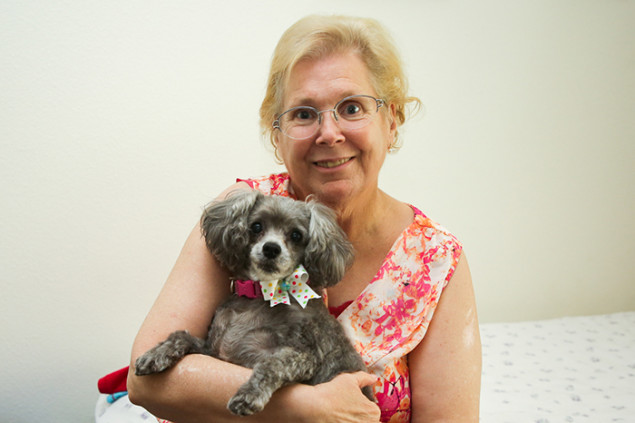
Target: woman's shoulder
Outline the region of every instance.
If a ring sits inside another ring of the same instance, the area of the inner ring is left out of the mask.
[[[429,241],[434,240],[438,242],[448,243],[454,245],[461,250],[462,244],[455,235],[436,221],[430,218],[419,209],[413,205],[409,205],[412,209],[414,213],[414,217],[412,223],[405,233],[407,237],[422,239],[424,241]]]

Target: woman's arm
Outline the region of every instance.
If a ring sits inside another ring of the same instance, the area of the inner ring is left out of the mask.
[[[462,253],[454,274],[448,285],[444,290],[425,337],[421,343],[409,355],[410,377],[412,393],[412,423],[454,422],[459,423],[478,422],[481,373],[481,345],[475,299],[470,272],[466,258]]]
[[[208,251],[201,236],[200,227],[196,225],[187,240],[162,290],[147,316],[134,342],[131,360],[131,369],[128,379],[128,388],[131,401],[144,407],[154,414],[163,418],[179,417],[179,421],[202,421],[200,412],[208,413],[221,408],[221,391],[227,384],[217,384],[204,378],[224,371],[239,378],[242,373],[244,380],[250,376],[242,368],[230,369],[210,357],[191,355],[187,356],[172,369],[159,374],[141,377],[134,375],[134,363],[139,356],[165,339],[173,331],[185,329],[197,337],[205,338],[208,325],[217,306],[228,294],[228,277]],[[208,402],[217,398],[219,403],[198,404],[204,397]],[[179,410],[181,404],[189,406],[187,410]],[[214,388],[213,395],[208,391]]]
[[[359,387],[374,383],[374,377],[362,373],[351,375],[343,375],[326,384],[313,387],[299,384],[283,388],[276,392],[265,409],[251,418],[240,418],[230,414],[226,407],[228,400],[251,375],[250,370],[204,355],[187,355],[173,368],[162,373],[146,376],[135,376],[133,368],[136,358],[163,340],[173,331],[186,329],[195,336],[204,338],[215,309],[229,294],[228,275],[209,252],[197,224],[190,234],[160,294],[145,320],[134,342],[131,360],[131,371],[128,378],[128,389],[131,401],[146,408],[156,416],[181,423],[212,421],[216,422],[247,421],[269,422],[292,421],[328,422],[332,421],[379,422],[379,409],[361,394]],[[227,191],[248,187],[243,183],[234,186]]]

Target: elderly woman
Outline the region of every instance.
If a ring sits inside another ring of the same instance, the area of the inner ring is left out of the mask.
[[[301,20],[284,33],[274,53],[266,96],[261,107],[261,124],[273,143],[277,158],[286,166],[286,173],[239,181],[220,196],[237,189],[257,189],[269,195],[291,196],[302,201],[312,195],[335,211],[356,252],[355,261],[340,283],[325,293],[329,305],[367,365],[370,373],[345,374],[318,386],[292,385],[277,391],[263,412],[251,417],[235,417],[226,410],[227,401],[248,378],[252,371],[203,355],[189,355],[166,373],[143,377],[129,375],[128,388],[131,401],[151,411],[154,415],[180,422],[224,421],[295,422],[477,422],[481,365],[480,339],[471,277],[462,247],[456,238],[412,206],[397,200],[378,188],[378,177],[387,153],[398,148],[398,128],[405,122],[407,107],[419,101],[407,96],[405,80],[398,55],[387,34],[376,21],[356,18],[311,16]],[[218,304],[229,294],[229,276],[208,251],[198,226],[193,229],[169,277],[135,340],[131,362],[176,330],[186,329],[202,338]],[[378,402],[374,404],[361,394],[360,387],[372,385]]]

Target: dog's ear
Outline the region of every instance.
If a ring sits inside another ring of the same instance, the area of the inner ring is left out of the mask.
[[[304,265],[308,272],[312,287],[327,287],[338,283],[343,277],[346,270],[353,262],[354,254],[352,245],[348,240],[344,232],[337,223],[335,213],[327,207],[314,201],[310,201],[307,205],[310,210],[309,241],[305,253]]]
[[[231,271],[235,271],[243,266],[248,254],[245,250],[250,244],[250,232],[248,222],[249,215],[263,194],[254,190],[239,190],[229,194],[225,200],[212,202],[205,209],[201,218],[200,227],[208,248],[221,263]]]

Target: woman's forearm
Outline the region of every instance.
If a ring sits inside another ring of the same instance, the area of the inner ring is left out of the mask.
[[[294,385],[278,390],[263,411],[251,417],[239,417],[230,413],[226,407],[228,401],[251,374],[251,370],[202,355],[188,355],[173,368],[162,373],[148,376],[136,376],[132,370],[129,375],[128,382],[129,395],[132,402],[145,408],[155,416],[180,423],[197,422],[251,422],[309,421],[308,416],[312,413],[309,400],[307,407],[296,407],[289,404],[297,404],[302,398],[310,400],[312,387],[304,385]]]

